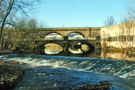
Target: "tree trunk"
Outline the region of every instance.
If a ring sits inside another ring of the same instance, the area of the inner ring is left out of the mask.
[[[0,29],[1,30],[0,33],[0,39],[1,45],[1,49],[3,49],[3,32],[6,20],[11,11],[14,4],[14,1],[16,0],[11,0],[8,6],[7,12],[4,17],[2,21],[2,25]]]

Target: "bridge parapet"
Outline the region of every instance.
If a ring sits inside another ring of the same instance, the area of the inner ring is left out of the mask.
[[[95,40],[100,41],[100,37],[93,37],[89,38],[69,38],[66,40]],[[40,39],[43,40],[65,40],[62,38],[57,38],[53,37],[55,38],[50,38]]]

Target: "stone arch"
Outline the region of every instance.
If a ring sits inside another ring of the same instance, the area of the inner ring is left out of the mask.
[[[44,52],[46,54],[57,54],[61,53],[64,49],[63,46],[58,43],[47,43],[43,46],[45,47]],[[48,45],[48,46],[47,47],[47,45]]]
[[[73,54],[77,55],[78,54],[79,55],[88,53],[86,54],[88,54],[92,53],[95,49],[95,47],[90,43],[86,41],[70,41],[70,42],[67,47],[67,51],[71,54]]]
[[[46,40],[50,38],[51,39],[57,40],[56,39],[60,40],[64,40],[63,35],[59,34],[61,33],[55,32],[50,32],[46,34],[45,33],[45,38]]]
[[[81,32],[71,32],[67,35],[68,39],[80,39],[85,38],[85,34],[84,36]],[[75,37],[78,35],[73,35],[73,36],[72,38],[72,34],[77,34],[81,36]],[[71,36],[70,37],[70,35],[71,35]]]
[[[84,35],[80,32],[71,32],[67,34],[69,35],[66,36],[68,36],[73,33],[76,33],[82,35],[84,37],[86,36]]]
[[[39,45],[33,49],[33,52],[37,54],[38,52],[40,54],[44,54],[49,55],[50,53],[50,55],[59,54],[63,52],[64,50],[64,48],[62,44],[61,43],[50,41],[52,42],[45,42]],[[51,47],[50,45],[48,49],[48,46],[45,46],[49,44],[53,44]],[[48,53],[47,52],[46,53],[47,49],[51,51]],[[61,48],[56,47],[58,46]],[[54,50],[54,52],[50,52],[53,51]],[[51,54],[51,53],[52,53],[53,54]]]

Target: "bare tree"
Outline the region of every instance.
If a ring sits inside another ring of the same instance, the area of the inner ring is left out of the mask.
[[[129,17],[131,20],[135,20],[135,0],[129,0],[130,6],[129,5],[127,9]]]
[[[38,27],[39,28],[45,28],[49,27],[47,23],[39,22]]]
[[[111,16],[107,17],[107,18],[104,22],[104,26],[110,26],[116,24],[116,22],[114,18],[112,17],[114,16]]]
[[[132,7],[128,8],[128,14],[131,20],[135,20],[135,8],[130,8]]]
[[[28,23],[28,28],[35,29],[33,28],[37,28],[38,24],[37,26],[37,21],[33,18],[29,20]]]
[[[27,19],[24,17],[23,17],[19,19],[16,25],[18,28],[22,30],[23,29],[27,27]]]
[[[24,30],[26,28],[32,29],[37,28],[47,28],[48,26],[49,25],[45,24],[42,22],[38,23],[40,22],[34,18],[27,19],[27,18],[23,16],[19,18],[17,18],[17,22],[14,23],[15,26],[21,30]]]
[[[0,0],[0,35],[1,47],[1,49],[3,45],[2,36],[4,28],[5,25],[8,24],[13,24],[9,22],[9,20],[13,20],[13,19],[16,15],[18,12],[23,13],[26,15],[28,14],[28,11],[32,10],[34,6],[38,1],[39,3],[39,0]]]
[[[125,17],[120,25],[120,30],[119,35],[120,33],[119,39],[121,43],[119,44],[121,44],[121,48],[124,48],[122,49],[127,51],[125,52],[127,52],[133,48],[133,37],[134,39],[133,30],[134,25],[135,27],[135,22],[134,21],[130,21],[130,19],[126,18]]]

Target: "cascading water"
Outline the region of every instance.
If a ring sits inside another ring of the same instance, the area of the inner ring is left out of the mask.
[[[101,59],[95,58],[78,58],[74,57],[54,56],[34,55],[25,55],[21,56],[16,54],[12,54],[10,55],[4,55],[0,57],[0,60],[8,61],[11,60],[18,60],[23,68],[25,68],[26,73],[25,74],[22,81],[21,81],[15,89],[16,90],[67,90],[91,84],[95,84],[99,82],[100,81],[108,81],[112,83],[112,87],[115,87],[111,90],[134,90],[135,86],[134,82],[135,80],[135,62],[124,61],[108,60]]]

